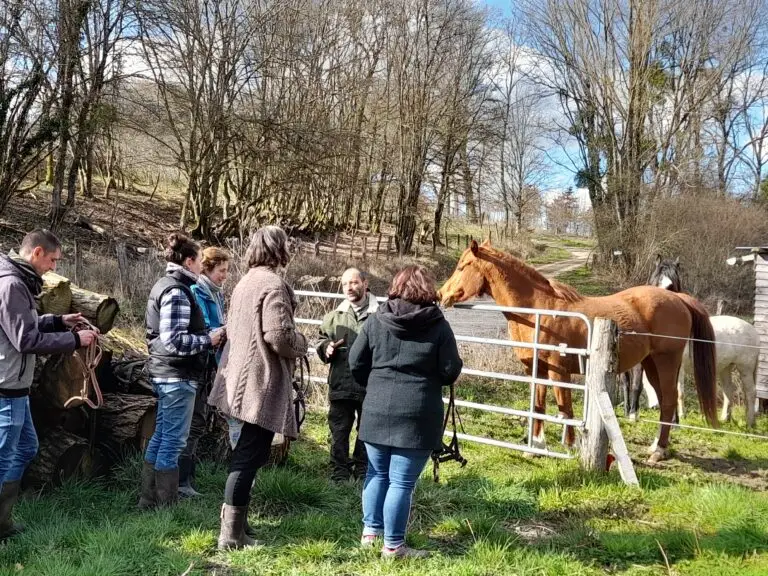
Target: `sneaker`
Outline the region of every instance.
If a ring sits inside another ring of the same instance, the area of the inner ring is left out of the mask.
[[[182,498],[190,498],[195,497],[202,496],[202,494],[198,492],[190,485],[186,485],[184,486],[179,486],[178,489],[179,496]]]
[[[396,548],[390,549],[385,546],[382,548],[381,555],[382,558],[426,558],[430,556],[430,551],[418,550],[411,548],[404,544]]]
[[[366,548],[371,547],[375,544],[376,540],[380,538],[381,536],[373,534],[375,535],[362,535],[360,542],[361,547]]]

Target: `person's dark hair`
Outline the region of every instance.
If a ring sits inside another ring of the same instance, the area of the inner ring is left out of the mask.
[[[270,225],[260,228],[254,233],[246,253],[246,260],[249,268],[261,266],[272,268],[285,267],[290,259],[288,247],[288,239],[287,235],[283,229],[277,226]]]
[[[388,295],[389,299],[399,298],[417,304],[431,304],[437,302],[437,292],[434,279],[427,269],[418,265],[411,265],[398,272],[393,279],[389,288]]]
[[[187,258],[197,258],[200,251],[200,245],[183,233],[173,233],[168,236],[165,252],[165,257],[167,261],[180,265],[182,265]]]
[[[53,252],[61,248],[61,243],[54,233],[47,229],[37,229],[26,234],[21,243],[20,250],[22,254],[32,253],[36,247],[41,247],[46,254]]]

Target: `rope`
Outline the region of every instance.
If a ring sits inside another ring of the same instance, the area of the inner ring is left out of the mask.
[[[95,371],[99,364],[102,354],[102,349],[99,336],[87,347],[83,350],[76,350],[73,354],[74,358],[80,363],[84,376],[80,396],[74,396],[70,398],[65,402],[64,407],[68,409],[70,404],[76,401],[83,402],[93,409],[99,409],[103,404],[103,397],[98,382]],[[77,332],[83,330],[97,330],[94,326],[85,320],[75,325],[70,331]],[[97,400],[95,404],[90,400],[89,393],[89,383],[96,395]]]
[[[753,345],[733,343],[729,342],[718,342],[714,340],[710,340],[688,337],[682,337],[644,332],[628,331],[619,331],[619,334],[633,336],[641,336],[682,340],[715,344],[723,344],[729,346],[761,350],[763,347]]]
[[[433,461],[433,478],[436,483],[439,482],[439,463],[455,460],[463,467],[467,464],[467,460],[460,453],[458,438],[458,431],[456,421],[458,417],[459,426],[464,434],[465,433],[463,425],[455,403],[455,386],[453,382],[450,386],[449,400],[443,424],[443,434],[447,428],[449,419],[450,418],[453,431],[453,436],[449,444],[442,443],[442,448],[438,450],[433,450],[431,457]]]
[[[768,440],[768,435],[764,435],[749,433],[745,433],[726,430],[709,428],[684,424],[679,424],[661,421],[657,421],[640,418],[636,421],[653,424],[665,425],[678,428],[688,429],[712,433],[717,433],[727,435],[738,436],[748,438],[752,438],[764,440]],[[623,420],[630,420],[625,416],[619,416],[617,417]]]

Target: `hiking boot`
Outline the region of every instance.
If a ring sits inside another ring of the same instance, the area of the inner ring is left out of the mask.
[[[391,549],[385,546],[382,548],[381,555],[382,558],[426,558],[430,556],[430,552],[429,551],[413,549],[404,544],[393,549]]]
[[[245,534],[244,529],[247,518],[248,506],[231,506],[223,503],[220,516],[221,522],[220,533],[218,539],[218,550],[224,550],[239,549],[248,546],[253,546],[260,543]]]
[[[143,464],[141,478],[141,485],[140,496],[137,507],[142,510],[153,508],[156,504],[156,485],[154,465],[144,460]]]
[[[12,523],[12,514],[13,508],[18,500],[20,488],[20,481],[8,482],[3,483],[0,493],[0,541],[11,537],[24,531],[24,525]]]
[[[175,468],[169,470],[155,471],[156,491],[156,506],[161,507],[175,504],[178,500],[179,491],[178,483],[179,469]]]

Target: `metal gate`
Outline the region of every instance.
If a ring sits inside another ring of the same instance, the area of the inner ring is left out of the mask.
[[[583,429],[587,417],[588,393],[585,384],[564,383],[538,377],[538,351],[555,351],[563,355],[574,355],[578,357],[581,374],[585,373],[585,367],[592,339],[592,324],[589,318],[583,314],[573,312],[499,306],[494,304],[479,304],[463,303],[455,304],[453,308],[476,311],[483,313],[508,313],[529,315],[534,317],[534,342],[522,342],[455,334],[456,341],[473,344],[497,346],[508,348],[525,348],[534,350],[531,376],[494,372],[464,367],[461,374],[529,385],[530,402],[527,410],[470,402],[456,398],[455,405],[464,408],[508,415],[526,419],[528,425],[526,445],[461,433],[457,435],[459,439],[541,455],[559,458],[572,458],[570,453],[539,448],[533,445],[533,421],[537,420],[563,426],[563,433],[566,425]],[[536,385],[553,386],[584,392],[584,411],[581,418],[565,418],[536,413],[534,409]],[[574,348],[565,343],[554,345],[540,343],[541,317],[572,317],[584,322],[587,328],[587,343],[585,348]],[[344,294],[305,291],[298,290],[294,293],[299,297],[340,300],[345,298]],[[321,325],[320,319],[295,318],[296,324]],[[324,382],[323,378],[315,377],[312,380]],[[448,398],[443,398],[444,403],[448,403]],[[387,298],[377,298],[381,302]],[[453,433],[446,431],[447,436]]]

